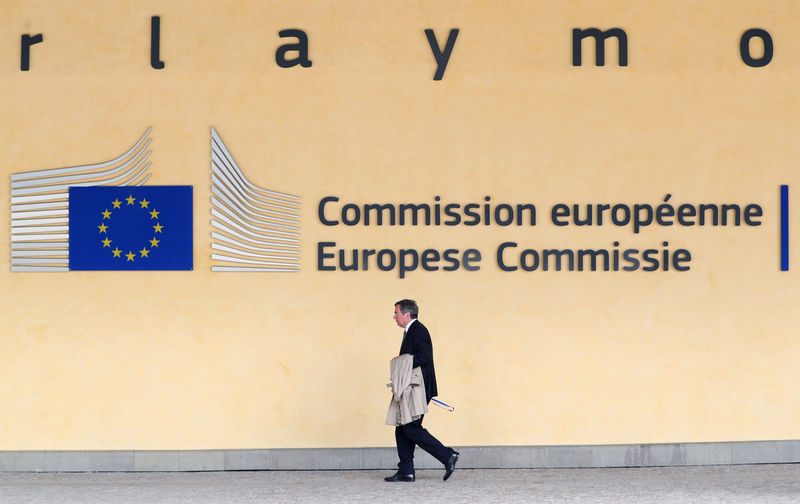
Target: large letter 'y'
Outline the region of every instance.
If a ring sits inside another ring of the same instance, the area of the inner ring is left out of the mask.
[[[425,32],[432,51],[437,64],[437,69],[433,80],[441,80],[445,71],[455,43],[459,30],[460,29],[451,29],[443,52],[440,48],[435,35],[432,29],[426,29]]]

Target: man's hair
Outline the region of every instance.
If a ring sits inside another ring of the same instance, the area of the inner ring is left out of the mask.
[[[413,300],[408,299],[404,299],[395,303],[395,306],[399,306],[401,313],[410,313],[412,319],[417,319],[419,310],[417,303]]]

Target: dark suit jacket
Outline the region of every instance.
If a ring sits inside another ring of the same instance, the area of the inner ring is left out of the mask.
[[[426,389],[426,401],[430,402],[431,398],[438,395],[435,373],[434,364],[432,343],[430,335],[426,327],[416,319],[411,325],[402,342],[399,354],[413,354],[413,367],[420,366]]]

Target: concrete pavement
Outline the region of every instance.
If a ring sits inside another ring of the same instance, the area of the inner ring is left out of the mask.
[[[122,504],[173,503],[191,504],[208,503],[232,504],[301,502],[306,503],[478,503],[577,502],[631,504],[700,502],[705,503],[800,503],[800,464],[775,465],[712,466],[600,469],[459,470],[446,482],[442,482],[443,470],[418,470],[416,483],[385,483],[382,478],[393,471],[279,471],[245,472],[145,473],[0,473],[0,503],[17,504],[118,503]]]

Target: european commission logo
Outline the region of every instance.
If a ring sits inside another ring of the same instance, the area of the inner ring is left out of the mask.
[[[95,164],[17,173],[11,175],[11,270],[17,272],[34,271],[193,270],[193,192],[191,186],[145,186],[150,176],[150,128],[127,152],[112,160]],[[257,186],[247,178],[215,130],[211,127],[211,270],[217,272],[295,272],[300,270],[299,197]]]
[[[241,169],[215,129],[211,127],[211,180],[212,272],[297,272],[300,268],[300,231],[299,208],[300,200],[298,196],[261,187],[252,183]]]
[[[193,266],[192,211],[192,188],[188,186],[144,186],[150,177],[150,128],[128,151],[114,159],[102,163],[11,174],[11,271],[130,270],[191,270]]]

